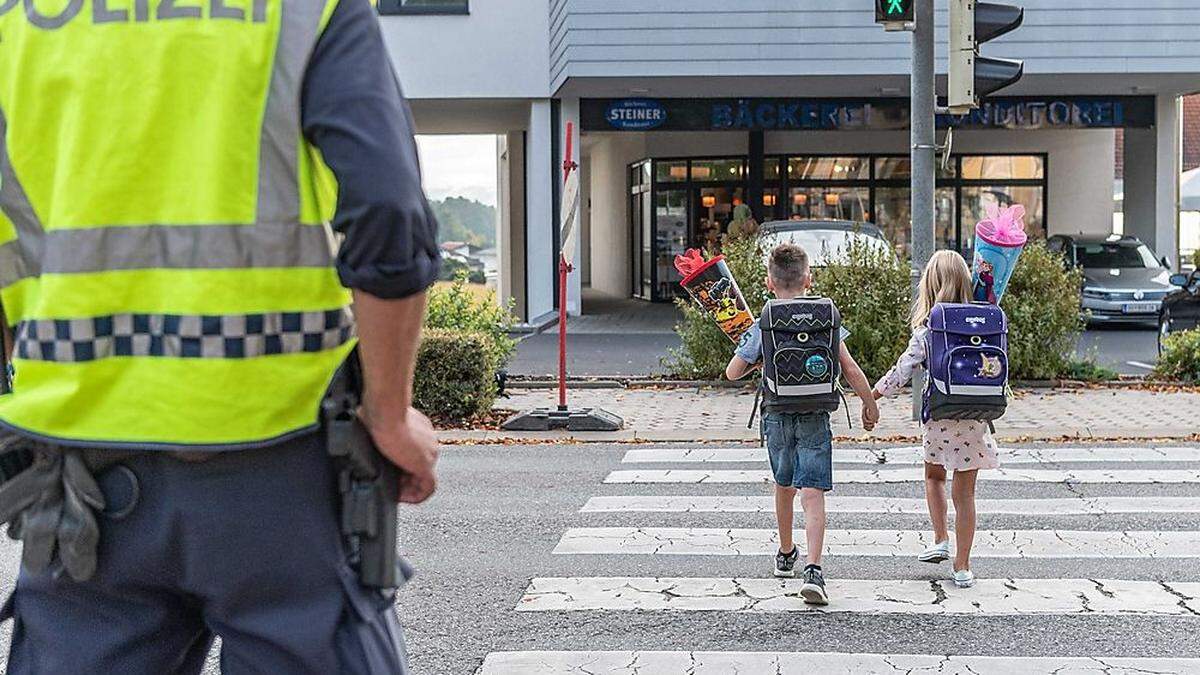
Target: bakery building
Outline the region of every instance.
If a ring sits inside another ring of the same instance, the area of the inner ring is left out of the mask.
[[[564,136],[569,123],[575,131],[581,182],[575,271],[568,278],[568,309],[587,313],[586,298],[600,295],[668,302],[677,293],[673,257],[685,249],[719,240],[738,205],[749,205],[757,220],[828,218],[874,222],[901,253],[910,244],[908,85],[908,34],[887,34],[874,23],[869,3],[835,0],[810,11],[786,0],[748,0],[733,9],[729,3],[537,0],[421,2],[419,7],[399,0],[379,3],[384,32],[421,133],[488,133],[499,137],[500,290],[531,323],[554,310]],[[1124,230],[1178,264],[1181,249],[1179,176],[1183,169],[1184,96],[1200,90],[1200,8],[1183,9],[1171,0],[1144,0],[1139,9],[1067,8],[1049,0],[1028,0],[1023,28],[988,45],[992,55],[1025,59],[1026,77],[969,116],[938,118],[938,142],[952,141],[940,164],[936,196],[938,247],[962,249],[973,241],[973,227],[989,202],[1024,204],[1029,228],[1036,235]],[[944,73],[946,7],[938,3],[940,69]]]

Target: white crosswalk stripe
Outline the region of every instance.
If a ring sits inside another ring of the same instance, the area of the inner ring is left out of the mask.
[[[976,533],[972,556],[1006,558],[1200,558],[1200,531],[1141,531],[981,530]],[[669,555],[763,555],[778,545],[778,535],[774,529],[676,528],[665,527],[601,527],[568,529],[554,550],[556,554]],[[910,530],[826,530],[826,554],[832,556],[911,556],[934,543],[929,532]]]
[[[1089,470],[1015,469],[1001,468],[988,471],[985,479],[989,481],[1051,483],[1067,483],[1185,484],[1200,483],[1200,470],[1153,469],[1108,470],[1103,469]],[[772,480],[770,470],[714,470],[642,469],[638,470],[620,470],[611,472],[604,482],[610,484],[667,483],[691,484],[764,483]],[[871,484],[919,482],[924,480],[924,470],[920,467],[900,467],[874,470],[834,470],[834,484]]]
[[[1104,462],[1200,462],[1200,448],[1176,447],[1098,447],[1094,448],[1049,448],[1045,449],[1001,448],[999,458],[1002,465],[1018,464]],[[762,448],[717,449],[702,448],[668,448],[664,449],[640,449],[628,451],[623,458],[622,463],[767,463],[766,451]],[[846,463],[910,464],[923,462],[922,448],[918,447],[882,448],[836,448],[833,453],[833,462]]]
[[[1164,514],[1171,513],[1200,513],[1200,498],[1184,497],[1081,497],[1049,499],[979,499],[976,504],[978,514],[1021,515],[1094,515],[1144,513]],[[770,496],[729,495],[725,496],[616,495],[591,497],[580,511],[589,513],[642,512],[685,513],[773,513],[774,501]],[[928,509],[924,499],[833,495],[826,497],[826,511],[832,513],[860,513],[926,515]]]
[[[926,500],[916,496],[924,479],[920,447],[835,448],[834,484],[859,484],[858,495],[829,494],[827,512],[857,515],[852,529],[827,529],[824,553],[842,569],[852,560],[863,577],[827,579],[831,603],[822,607],[807,606],[800,595],[801,579],[774,579],[769,574],[770,556],[778,547],[770,471],[762,448],[639,448],[625,451],[618,467],[603,478],[606,493],[590,496],[580,510],[589,526],[568,527],[559,537],[552,554],[572,560],[569,576],[541,576],[531,579],[513,610],[532,617],[565,613],[599,617],[601,612],[658,613],[685,618],[729,614],[765,622],[774,616],[838,615],[838,621],[883,621],[890,617],[919,616],[964,622],[986,621],[988,617],[1067,617],[1070,621],[1117,620],[1200,622],[1200,576],[1189,574],[1170,579],[1147,576],[1138,566],[1158,559],[1186,571],[1200,555],[1200,531],[1194,528],[1194,515],[1200,513],[1200,495],[1183,491],[1200,483],[1200,447],[1066,447],[1001,449],[1001,468],[980,474],[980,483],[1002,482],[1014,495],[997,499],[994,491],[976,503],[981,525],[972,550],[973,559],[1035,560],[1047,578],[982,578],[971,589],[959,589],[948,579],[949,565],[941,567],[942,579],[889,575],[887,570],[932,545],[932,534],[909,518],[900,524],[888,516],[927,516]],[[883,643],[905,646],[894,653],[856,653],[852,644],[840,652],[688,651],[498,651],[487,656],[479,675],[556,675],[574,673],[601,675],[724,675],[735,672],[785,675],[934,672],[968,675],[1158,673],[1200,673],[1200,652],[1172,651],[1186,658],[1127,658],[1049,651],[1033,656],[997,656],[995,641],[978,641],[978,654],[946,656],[938,653],[938,643],[915,634],[909,645],[903,636]],[[759,557],[764,575],[712,572],[719,557],[723,569],[742,556]],[[1023,516],[1054,520],[1020,520],[1023,529],[986,529],[992,516]],[[634,576],[612,576],[612,560],[636,561]],[[1156,528],[1155,519],[1191,519],[1192,529]],[[682,649],[721,647],[699,634],[694,643],[680,643]],[[655,644],[653,635],[631,635],[629,648]],[[729,516],[741,514],[735,522],[759,527],[729,527]],[[1136,576],[1122,578],[1122,570],[1139,570]],[[605,566],[609,575],[587,576]],[[591,647],[584,638],[571,647]],[[886,486],[916,482],[906,489]]]
[[[852,675],[875,674],[902,675],[918,672],[945,675],[1028,675],[1032,674],[1091,675],[1200,674],[1200,658],[1070,657],[1007,657],[816,653],[729,652],[635,652],[630,651],[534,652],[494,652],[485,659],[479,675],[561,675],[573,673],[597,675],[725,675],[736,673],[787,675]]]
[[[803,580],[755,578],[734,579],[688,578],[571,577],[533,579],[517,609],[523,611],[637,610],[648,611],[716,611],[770,613],[804,611],[874,614],[955,614],[978,615],[1039,614],[1079,614],[1200,616],[1200,583],[1167,584],[1158,582],[1079,579],[981,579],[973,589],[957,589],[951,581],[883,580],[829,580],[827,589],[838,602],[821,608],[805,604],[799,592]]]

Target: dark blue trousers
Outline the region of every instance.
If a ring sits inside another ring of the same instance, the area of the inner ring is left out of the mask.
[[[222,637],[221,666],[225,673],[347,673],[405,673],[401,628],[394,612],[394,597],[360,587],[348,566],[338,530],[336,476],[317,436],[309,436],[266,449],[224,453],[202,462],[189,462],[164,454],[141,454],[101,473],[100,480],[110,506],[100,520],[99,568],[87,583],[75,583],[65,575],[22,573],[6,608],[15,620],[8,674],[105,672],[126,674],[199,673],[215,636]],[[130,474],[136,477],[137,494],[133,494]]]

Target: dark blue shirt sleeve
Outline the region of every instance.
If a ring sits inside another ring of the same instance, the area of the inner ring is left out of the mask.
[[[345,236],[337,256],[337,270],[343,285],[386,299],[403,298],[423,291],[437,279],[440,266],[436,220],[423,192],[411,114],[391,65],[375,12],[369,0],[340,0],[309,62],[302,95],[302,121],[304,136],[317,147],[338,180],[339,194],[332,228]]]

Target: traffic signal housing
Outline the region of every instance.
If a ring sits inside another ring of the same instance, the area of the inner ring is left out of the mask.
[[[1019,6],[970,0],[950,0],[950,37],[948,105],[953,114],[964,114],[978,107],[984,98],[1016,82],[1023,76],[1023,61],[983,56],[979,53],[981,45],[1019,28],[1023,24],[1024,10]]]
[[[876,22],[884,25],[886,31],[899,31],[910,30],[915,21],[914,0],[875,0],[875,8]]]

